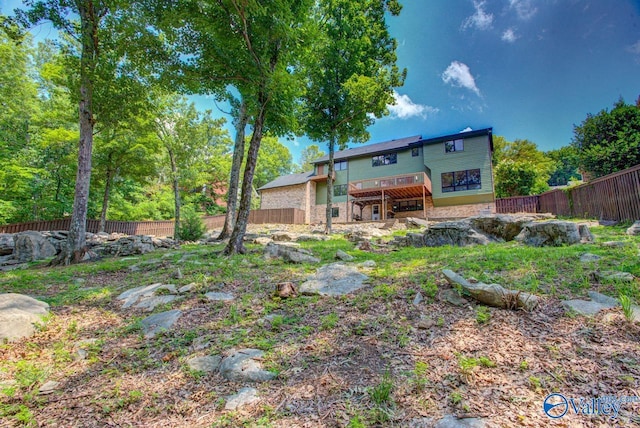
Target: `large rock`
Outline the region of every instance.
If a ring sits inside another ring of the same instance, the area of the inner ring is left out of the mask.
[[[339,263],[333,263],[321,267],[300,286],[299,290],[301,294],[313,295],[315,294],[329,296],[342,295],[351,293],[365,286],[364,281],[369,278],[357,270],[357,268]]]
[[[284,261],[294,263],[317,263],[321,260],[313,256],[311,252],[303,249],[289,246],[276,244],[272,242],[267,244],[264,251],[266,258],[282,258]]]
[[[487,215],[472,217],[467,220],[472,227],[477,230],[498,240],[511,241],[521,232],[524,226],[532,221],[534,217],[528,216],[502,215],[499,214],[495,215]]]
[[[156,306],[170,302],[176,299],[176,289],[174,285],[170,284],[155,283],[150,285],[133,288],[126,291],[120,294],[116,299],[124,301],[122,308],[125,309],[135,305],[136,308],[144,309],[151,312]]]
[[[515,239],[518,241],[530,246],[540,247],[547,246],[552,246],[573,245],[581,242],[581,238],[577,224],[572,222],[553,220],[544,222],[534,222],[526,224],[521,232]]]
[[[249,387],[241,388],[237,394],[226,397],[225,410],[236,410],[243,407],[247,405],[253,404],[259,401],[258,393],[257,389]]]
[[[233,352],[222,360],[219,370],[222,377],[228,380],[233,381],[242,382],[246,381],[251,382],[262,382],[274,379],[277,374],[263,369],[261,361],[264,355],[263,351],[256,349],[242,349]]]
[[[26,262],[49,258],[56,255],[56,249],[41,233],[34,231],[25,231],[14,235],[14,258],[19,261]]]
[[[430,223],[426,220],[418,218],[412,217],[407,217],[406,220],[406,224],[407,228],[428,228]]]
[[[182,316],[182,311],[178,310],[172,310],[155,314],[154,314],[142,320],[143,332],[145,338],[153,338],[158,334],[171,328],[178,320]]]
[[[640,220],[636,221],[626,230],[627,235],[635,236],[640,235]]]
[[[490,239],[486,236],[473,229],[468,222],[461,221],[457,222],[443,222],[432,226],[423,233],[422,246],[433,247],[448,245],[454,246],[485,245],[489,243]],[[417,244],[418,242],[413,241]]]
[[[535,309],[541,301],[538,296],[525,292],[507,289],[497,284],[471,283],[461,276],[450,270],[444,269],[443,273],[448,282],[453,285],[458,285],[473,298],[480,302],[490,306],[509,309],[522,308],[529,311]]]
[[[0,341],[7,340],[12,341],[33,335],[35,331],[34,323],[41,322],[43,316],[47,314],[49,306],[47,303],[37,300],[25,295],[13,293],[0,294]]]
[[[12,255],[15,245],[13,237],[13,234],[8,234],[2,233],[0,236],[0,256]]]
[[[152,236],[140,235],[136,235],[134,236],[129,236],[123,237],[113,242],[109,241],[105,243],[105,244],[95,248],[96,252],[101,255],[122,256],[128,256],[148,253],[156,249],[155,248]]]

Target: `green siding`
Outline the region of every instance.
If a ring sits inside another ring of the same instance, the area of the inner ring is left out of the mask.
[[[372,167],[372,156],[370,155],[353,159],[349,159],[349,179],[351,182],[355,181],[381,177],[400,175],[426,171],[423,160],[422,153],[422,149],[420,149],[420,155],[416,157],[411,157],[411,149],[405,149],[397,152],[397,163],[395,164]]]
[[[455,204],[460,204],[461,198],[467,196],[484,195],[491,196],[493,192],[493,184],[491,170],[491,158],[488,136],[481,136],[464,140],[464,150],[459,152],[446,153],[444,142],[424,146],[424,163],[431,171],[432,189],[434,205],[449,205],[443,200],[451,198]],[[442,193],[441,173],[474,169],[481,169],[481,189]],[[468,200],[474,200],[479,198],[472,197]],[[438,199],[442,200],[439,204]]]

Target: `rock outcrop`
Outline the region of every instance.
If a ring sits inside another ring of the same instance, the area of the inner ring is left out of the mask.
[[[25,295],[14,293],[5,293],[0,295],[0,343],[4,340],[13,341],[33,335],[36,329],[34,324],[42,321],[42,316],[48,314],[48,304]]]
[[[13,236],[14,242],[14,258],[20,262],[27,262],[49,258],[56,255],[56,249],[40,232],[32,231],[19,232]]]

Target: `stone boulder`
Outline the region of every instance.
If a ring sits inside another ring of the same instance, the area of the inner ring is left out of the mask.
[[[287,262],[294,263],[318,263],[320,260],[314,256],[310,251],[295,247],[294,247],[272,243],[266,244],[264,252],[266,258],[280,258]]]
[[[471,283],[461,276],[450,270],[444,269],[443,273],[448,282],[453,285],[461,286],[463,290],[476,300],[487,305],[495,307],[511,309],[522,308],[530,311],[536,308],[540,302],[540,298],[532,294],[520,291],[506,289],[498,284]]]
[[[461,221],[457,222],[444,222],[433,225],[422,234],[422,245],[414,245],[420,243],[413,239],[414,246],[419,246],[434,247],[448,245],[454,246],[485,245],[492,241],[486,236],[473,229],[468,222]]]
[[[14,258],[21,262],[26,262],[49,258],[55,256],[57,252],[55,248],[40,232],[32,231],[25,231],[14,235]]]
[[[148,253],[155,250],[152,236],[142,235],[135,235],[133,236],[127,236],[120,238],[113,242],[109,241],[102,245],[94,249],[99,254],[105,256],[128,256]]]
[[[302,284],[299,289],[300,293],[310,295],[317,295],[332,296],[348,294],[353,292],[365,286],[364,282],[369,278],[367,276],[359,272],[357,268],[339,263],[334,263],[320,267],[315,274],[307,278],[307,281]]]
[[[219,369],[221,376],[227,380],[241,382],[262,382],[271,380],[276,377],[276,373],[271,372],[263,369],[261,361],[264,355],[263,351],[256,349],[241,349],[239,350],[234,350],[222,360]]]
[[[527,245],[537,247],[552,246],[573,245],[581,242],[581,238],[578,226],[575,222],[553,220],[544,222],[534,222],[526,224],[521,232],[515,239],[518,241]]]
[[[495,215],[487,215],[471,217],[467,220],[474,229],[498,240],[511,241],[521,232],[524,226],[534,220],[535,218],[531,216],[519,215],[504,215],[499,214]]]
[[[426,220],[418,218],[412,217],[407,217],[406,220],[406,224],[407,228],[428,228],[430,223]]]
[[[14,293],[4,293],[0,295],[0,343],[4,340],[13,341],[35,334],[35,323],[41,322],[42,316],[48,314],[48,304],[25,295]]]
[[[626,230],[627,235],[636,236],[640,235],[640,220],[636,221]]]
[[[171,310],[164,312],[154,314],[146,318],[141,321],[142,324],[144,337],[149,339],[154,337],[162,332],[171,329],[182,315],[182,311],[178,310]]]
[[[0,236],[0,256],[10,255],[13,253],[15,245],[14,241],[13,234],[8,234],[2,233]]]

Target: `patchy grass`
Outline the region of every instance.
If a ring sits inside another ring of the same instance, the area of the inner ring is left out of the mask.
[[[42,322],[33,338],[0,346],[0,416],[3,426],[104,426],[106,419],[112,425],[192,427],[197,426],[405,426],[423,417],[437,418],[454,413],[487,416],[493,426],[512,426],[516,420],[528,427],[547,424],[542,408],[544,397],[553,391],[572,396],[615,395],[635,395],[640,387],[640,326],[627,322],[621,307],[591,318],[565,315],[558,299],[584,297],[590,289],[615,297],[626,295],[625,306],[640,301],[639,283],[600,283],[592,273],[605,270],[626,271],[640,277],[639,250],[640,238],[625,236],[623,227],[593,227],[596,244],[554,248],[529,248],[513,242],[466,248],[392,248],[380,240],[371,252],[361,251],[337,234],[327,241],[301,243],[325,263],[332,263],[338,248],[356,257],[353,264],[374,260],[376,267],[362,270],[370,277],[369,286],[348,297],[301,296],[290,299],[273,298],[274,285],[285,280],[299,284],[320,265],[294,265],[263,258],[261,246],[249,244],[246,256],[222,257],[222,246],[184,246],[178,250],[151,253],[129,260],[107,259],[94,263],[52,269],[37,263],[25,270],[0,273],[0,289],[39,297],[52,305],[52,315]],[[236,393],[240,385],[225,381],[216,373],[193,372],[185,368],[188,357],[221,354],[232,348],[250,347],[265,350],[264,366],[278,373],[278,380],[258,385],[260,403],[235,411],[224,411],[224,397]],[[473,306],[456,307],[439,300],[440,291],[450,287],[440,272],[446,268],[477,280],[542,295],[546,302],[534,313]],[[160,282],[179,286],[194,283],[192,293],[158,310],[180,309],[184,312],[175,328],[149,340],[142,338],[142,320],[148,313],[123,309],[115,297],[128,288]],[[623,406],[619,424],[637,425],[638,404]],[[210,291],[231,292],[238,297],[232,302],[211,302],[203,296]],[[585,419],[573,416],[568,425],[609,423],[604,416]],[[39,388],[50,379],[61,383],[53,394],[40,396]],[[580,264],[579,256],[588,252],[602,256],[598,262]],[[604,247],[604,241],[624,241],[621,248]],[[433,320],[433,327],[418,327],[425,316]],[[419,291],[425,300],[414,306],[413,299]]]

